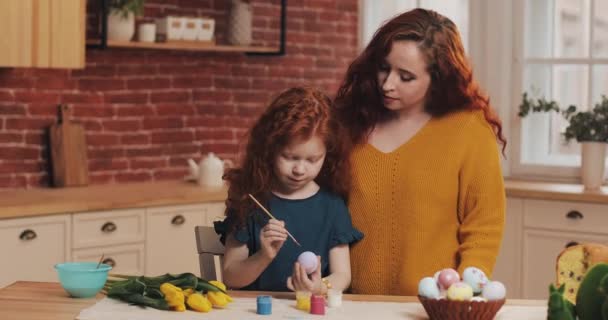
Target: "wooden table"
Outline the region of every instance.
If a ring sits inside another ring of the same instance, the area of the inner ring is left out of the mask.
[[[20,281],[0,290],[0,319],[7,320],[73,320],[83,309],[91,306],[104,296],[100,294],[95,298],[85,299],[70,298],[58,283],[42,282],[28,282]],[[368,295],[344,295],[344,299],[356,301],[414,302],[418,301],[416,297]],[[517,300],[509,299],[507,305],[530,306],[546,306],[546,300]],[[234,291],[230,294],[237,297],[257,297],[262,292]],[[277,298],[288,298],[293,297],[293,293],[273,293],[271,295]]]

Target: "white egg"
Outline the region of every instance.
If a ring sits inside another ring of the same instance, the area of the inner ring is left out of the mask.
[[[489,281],[483,288],[482,293],[482,297],[483,297],[489,300],[500,300],[506,297],[506,290],[505,285],[498,281]]]
[[[431,277],[425,277],[419,282],[418,291],[419,295],[428,298],[437,299],[440,295],[439,288],[436,281]]]
[[[478,293],[482,292],[483,287],[487,284],[489,280],[485,274],[481,269],[474,267],[468,267],[464,269],[462,275],[463,281],[470,285],[472,288],[474,293]]]

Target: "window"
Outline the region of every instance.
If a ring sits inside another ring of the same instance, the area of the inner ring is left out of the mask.
[[[433,10],[451,19],[457,26],[461,35],[466,52],[468,47],[469,23],[469,0],[452,0],[448,1],[442,0],[382,0],[381,6],[378,0],[362,0],[361,5],[361,19],[360,24],[361,28],[360,47],[365,47],[372,37],[375,31],[386,21],[399,14],[417,7],[429,9]]]
[[[513,108],[517,107],[521,101],[521,95],[525,90],[534,97],[543,97],[557,101],[562,108],[575,104],[579,110],[588,110],[598,103],[602,94],[608,95],[608,0],[517,0],[514,10],[515,39],[514,97]],[[541,176],[568,177],[577,177],[580,160],[580,144],[573,141],[565,145],[561,134],[568,123],[559,114],[535,113],[515,123],[520,125],[513,130],[516,145],[514,151],[513,174],[518,175],[535,174]]]

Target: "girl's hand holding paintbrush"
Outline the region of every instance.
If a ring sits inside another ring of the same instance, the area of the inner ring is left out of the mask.
[[[266,257],[270,259],[274,259],[288,237],[284,222],[279,220],[274,219],[270,219],[266,225],[266,226],[261,229],[260,233],[261,253]]]

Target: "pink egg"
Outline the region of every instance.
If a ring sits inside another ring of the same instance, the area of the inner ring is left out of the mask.
[[[303,266],[307,273],[307,274],[311,274],[312,273],[317,269],[318,259],[316,255],[312,252],[308,251],[305,251],[299,255],[298,259],[297,259],[299,263]]]
[[[440,271],[438,278],[438,282],[441,288],[444,289],[448,289],[452,284],[457,282],[460,281],[460,277],[457,271],[453,269],[449,268],[447,268]]]

